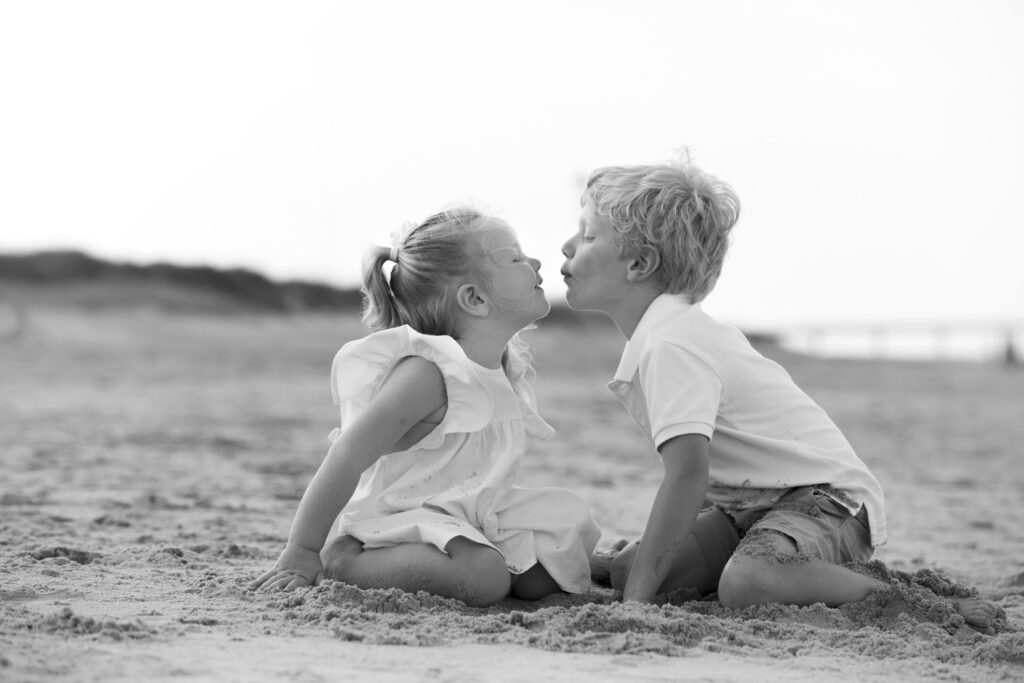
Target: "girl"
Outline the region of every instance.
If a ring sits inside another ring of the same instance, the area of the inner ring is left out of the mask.
[[[489,605],[509,595],[534,600],[559,590],[584,594],[590,587],[589,557],[601,534],[582,499],[565,489],[515,487],[512,483],[528,437],[551,438],[554,430],[539,417],[529,380],[531,375],[517,332],[550,312],[539,274],[540,261],[524,257],[515,234],[506,223],[465,208],[436,213],[389,249],[373,251],[364,278],[365,322],[377,332],[345,345],[336,355],[331,375],[334,399],[341,409],[341,428],[331,433],[332,445],[299,504],[287,545],[274,567],[253,582],[252,587],[293,589],[329,578],[365,588],[395,587],[412,592],[422,590],[477,606]]]

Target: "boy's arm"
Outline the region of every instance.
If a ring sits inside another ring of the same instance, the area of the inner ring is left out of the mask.
[[[708,438],[697,434],[688,434],[669,439],[659,449],[663,463],[665,474],[654,501],[644,533],[623,592],[623,601],[651,602],[666,578],[703,505],[708,484]]]
[[[330,529],[341,510],[350,499],[363,472],[385,454],[389,453],[402,436],[414,425],[444,405],[446,400],[444,382],[439,370],[433,363],[417,357],[410,357],[400,362],[357,421],[332,443],[324,460],[305,491],[292,524],[287,546],[275,567],[256,580],[252,586],[289,587],[315,583],[322,568],[319,555]]]

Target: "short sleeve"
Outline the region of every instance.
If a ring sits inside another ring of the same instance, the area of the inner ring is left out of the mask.
[[[639,369],[641,383],[646,401],[653,441],[656,449],[671,438],[688,434],[701,434],[710,439],[714,431],[722,394],[722,382],[711,366],[687,349],[669,342],[662,342],[645,351],[641,357]]]
[[[446,414],[440,425],[418,443],[417,447],[429,449],[438,447],[446,434],[478,431],[487,425],[493,412],[492,402],[486,390],[476,381],[469,360],[455,340],[448,336],[422,335],[406,325],[377,332],[364,338],[347,343],[337,352],[332,366],[331,385],[334,402],[340,409],[342,433],[364,411],[398,362],[408,356],[417,356],[436,364],[444,380],[447,398]],[[339,430],[331,432],[331,439],[336,438]]]

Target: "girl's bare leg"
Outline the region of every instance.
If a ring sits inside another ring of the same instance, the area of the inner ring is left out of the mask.
[[[811,557],[799,556],[795,542],[780,533],[762,532],[756,544],[749,543],[727,563],[718,586],[719,601],[725,606],[739,608],[766,603],[779,603],[805,606],[820,602],[832,606],[865,600],[874,590],[887,587],[886,583],[842,566]],[[958,612],[969,626],[981,632],[991,633],[998,608],[994,603],[976,598],[952,599]]]
[[[512,585],[512,595],[518,598],[526,600],[536,600],[561,591],[560,587],[541,564],[537,563],[525,572],[516,577]]]
[[[460,600],[471,606],[485,606],[493,604],[508,595],[511,581],[504,559],[495,549],[475,543],[463,537],[456,537],[450,541],[443,552],[429,544],[409,543],[383,548],[364,550],[358,540],[348,536],[341,536],[328,543],[321,553],[324,569],[324,577],[345,582],[363,588],[398,588],[408,592],[424,591],[444,597]]]

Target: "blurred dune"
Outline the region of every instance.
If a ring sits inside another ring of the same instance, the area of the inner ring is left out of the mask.
[[[356,310],[360,304],[359,292],[317,283],[298,281],[276,282],[259,273],[245,269],[222,269],[199,265],[195,266],[160,263],[144,265],[106,261],[79,251],[66,250],[38,252],[18,255],[0,253],[0,298],[22,304],[39,303],[96,309],[103,308],[145,307],[185,312],[261,312],[334,311]]]
[[[74,249],[16,254],[0,254],[0,338],[17,331],[27,321],[27,309],[34,307],[93,310],[144,309],[169,312],[226,315],[236,314],[313,312],[351,314],[360,310],[363,298],[357,288],[344,289],[321,283],[301,281],[275,281],[259,273],[244,269],[220,269],[209,266],[194,266],[160,263],[145,265],[107,261]],[[583,327],[596,331],[614,331],[613,325],[605,316],[580,313],[559,302],[554,304],[543,325]],[[771,333],[750,333],[749,337],[756,343],[774,343],[777,339]]]

